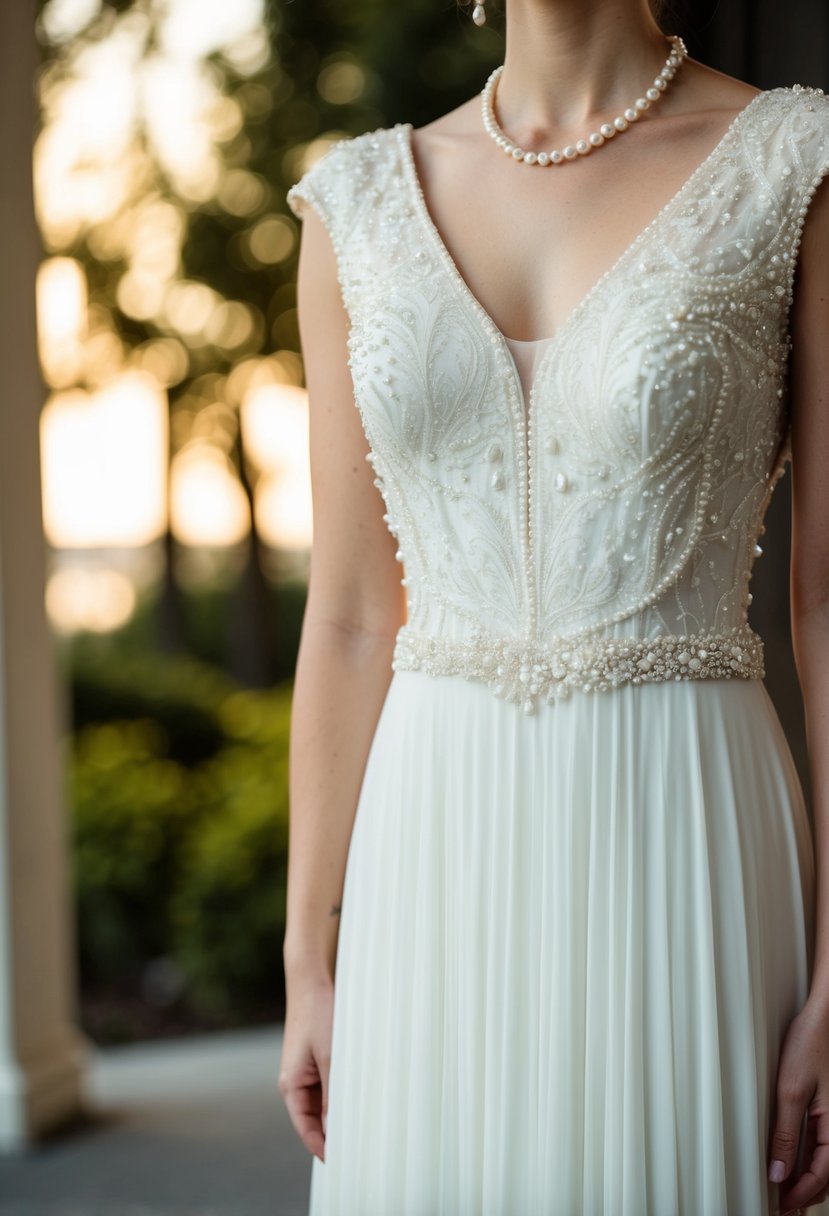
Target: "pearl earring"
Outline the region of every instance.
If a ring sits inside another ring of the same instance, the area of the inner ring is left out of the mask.
[[[486,14],[484,4],[486,0],[476,0],[472,15],[472,19],[477,26],[483,26],[486,21]]]

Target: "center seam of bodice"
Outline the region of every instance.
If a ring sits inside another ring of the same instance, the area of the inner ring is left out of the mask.
[[[538,367],[548,343],[552,342],[552,337],[527,340],[510,338],[505,335],[505,340],[510,348],[522,386],[525,407],[533,392]]]
[[[530,392],[527,398],[510,341],[474,293],[461,273],[429,211],[415,161],[411,139],[413,123],[397,123],[392,129],[403,166],[403,173],[422,229],[430,240],[438,260],[457,293],[477,319],[500,361],[509,386],[508,393],[518,447],[518,484],[522,502],[520,539],[527,606],[525,634],[528,641],[536,637],[538,626],[533,525],[535,491],[534,486],[534,408],[535,389],[545,376],[554,353],[565,337],[578,323],[593,302],[628,262],[637,256],[654,234],[725,152],[763,100],[783,91],[783,87],[757,92],[733,118],[717,142],[648,223],[636,234],[616,259],[599,277],[565,318],[552,336],[543,340],[544,347],[537,362]]]

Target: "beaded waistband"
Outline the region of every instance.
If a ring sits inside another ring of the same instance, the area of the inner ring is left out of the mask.
[[[605,691],[627,682],[634,684],[684,679],[725,678],[763,679],[763,641],[746,623],[728,631],[691,635],[661,635],[651,638],[565,637],[538,644],[514,637],[495,637],[479,631],[463,641],[419,632],[404,624],[397,632],[392,662],[394,671],[420,670],[432,675],[457,675],[487,684],[500,698],[519,705],[528,713],[534,712],[541,700],[551,703],[568,695],[571,689]]]

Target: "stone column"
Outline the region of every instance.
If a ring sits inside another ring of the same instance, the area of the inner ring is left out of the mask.
[[[42,528],[39,452],[39,417],[44,394],[36,355],[35,278],[39,252],[32,197],[32,144],[35,115],[34,0],[0,4],[0,300],[0,1151],[24,1148],[35,1136],[74,1114],[79,1107],[84,1044],[74,1027],[73,921],[67,881],[67,819],[62,796],[63,771],[60,746],[68,724],[44,601],[46,548]]]

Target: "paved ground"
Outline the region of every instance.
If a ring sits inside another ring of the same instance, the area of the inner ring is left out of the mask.
[[[0,1158],[0,1216],[306,1216],[311,1157],[294,1132],[276,1085],[281,1047],[281,1029],[267,1028],[105,1050],[96,1053],[90,1072],[90,1118],[20,1157]]]

